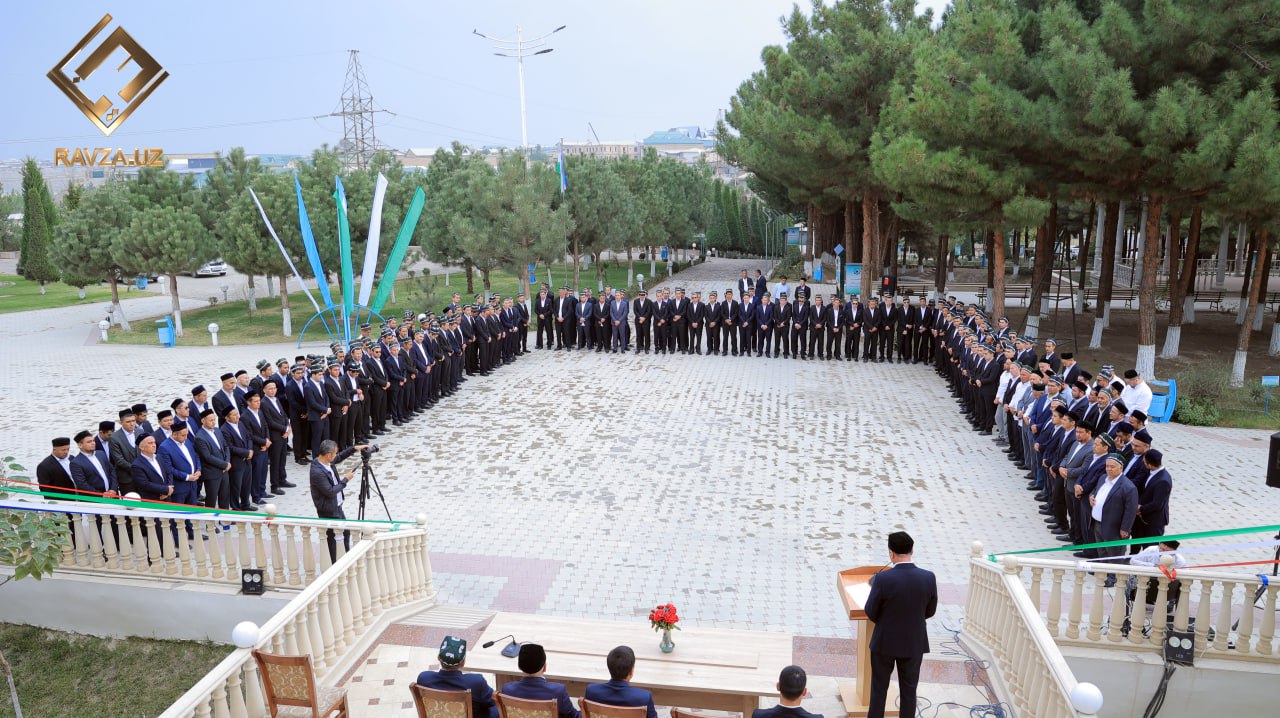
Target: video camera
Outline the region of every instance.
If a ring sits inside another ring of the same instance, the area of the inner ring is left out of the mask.
[[[367,462],[372,455],[380,451],[380,446],[375,443],[367,445],[369,446],[360,450],[360,454],[362,461]]]

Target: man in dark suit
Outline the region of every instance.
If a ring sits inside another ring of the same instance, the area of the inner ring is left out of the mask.
[[[813,303],[808,309],[809,316],[808,327],[808,345],[806,355],[808,359],[821,358],[825,357],[825,348],[828,323],[828,308],[824,306],[821,295],[814,295]]]
[[[193,443],[187,440],[189,432],[185,424],[175,424],[173,434],[160,445],[158,451],[159,461],[168,479],[173,483],[174,491],[170,500],[177,503],[196,504],[198,492],[198,482],[202,474],[200,461]]]
[[[195,436],[194,443],[202,466],[201,479],[204,489],[205,507],[231,509],[229,475],[232,468],[230,451],[217,426],[217,419],[211,407],[201,412],[200,418],[202,430]]]
[[[723,321],[724,305],[720,302],[716,291],[711,291],[708,296],[707,308],[704,318],[707,337],[707,355],[715,355],[722,353],[720,341]]]
[[[148,419],[148,409],[146,404],[140,403],[134,405],[130,408],[134,411],[135,417],[135,421],[139,429],[148,434],[153,433],[155,429]]]
[[[700,292],[694,291],[688,309],[689,329],[689,353],[701,355],[702,351],[702,340],[706,325],[709,306],[702,301]]]
[[[652,320],[654,313],[654,303],[648,299],[647,292],[641,288],[637,297],[632,303],[632,312],[635,318],[636,328],[636,352],[643,350],[646,354],[650,353],[652,344]]]
[[[862,324],[864,320],[864,311],[859,300],[859,295],[852,295],[844,308],[845,322],[845,339],[844,348],[846,361],[858,361],[862,329]]]
[[[916,715],[917,699],[916,692],[923,656],[929,649],[926,620],[934,615],[938,600],[936,580],[933,573],[915,566],[912,558],[915,541],[905,532],[892,532],[888,538],[889,557],[893,567],[873,576],[865,610],[868,618],[875,626],[870,642],[871,692],[867,718],[883,718],[890,678],[896,666],[898,677],[901,716]]]
[[[609,287],[599,295],[598,301],[593,304],[593,333],[597,354],[609,349],[611,338],[610,305],[612,301],[612,292]]]
[[[822,718],[822,714],[812,714],[802,708],[802,699],[806,692],[807,676],[805,672],[800,666],[790,665],[781,670],[777,686],[780,696],[779,704],[771,708],[756,709],[750,718]]]
[[[311,456],[315,457],[318,453],[319,445],[328,435],[328,422],[331,410],[327,393],[322,383],[323,367],[317,364],[308,368],[310,378],[304,386],[304,399],[306,406],[306,417],[309,425]]]
[[[620,289],[615,292],[614,300],[609,304],[609,318],[611,329],[611,353],[626,352],[629,308],[623,291]]]
[[[690,301],[685,296],[684,288],[677,288],[675,297],[670,306],[669,334],[674,341],[674,347],[669,341],[669,348],[678,349],[681,354],[689,354],[689,341]]]
[[[227,406],[235,406],[239,409],[234,391],[235,385],[235,374],[227,372],[220,375],[221,385],[220,390],[212,396],[211,400],[216,413],[220,416],[224,414]]]
[[[123,494],[132,491],[130,466],[137,455],[137,444],[143,433],[137,428],[135,416],[130,407],[119,411],[119,419],[120,429],[112,433],[109,442],[109,457],[115,469],[117,479]]]
[[[263,499],[267,501],[272,494],[281,495],[286,491],[281,487],[272,492],[267,486],[270,469],[270,459],[269,450],[272,444],[265,420],[261,412],[261,397],[257,391],[251,390],[246,393],[246,407],[241,413],[241,430],[247,429],[254,452],[250,465],[251,496],[256,500]]]
[[[441,670],[435,671],[428,670],[420,673],[415,681],[417,685],[436,690],[453,691],[469,690],[472,703],[472,718],[499,718],[499,710],[492,690],[483,676],[475,673],[464,673],[467,643],[464,639],[447,634],[442,641],[437,655]],[[547,349],[551,348],[549,338]]]
[[[522,354],[527,353],[527,339],[530,316],[529,309],[526,303],[525,294],[521,293],[516,296],[515,308],[517,315],[517,321],[516,334],[518,347],[516,354]]]
[[[789,337],[787,343],[790,356],[794,359],[806,359],[808,347],[807,339],[810,317],[810,294],[804,298],[797,297],[797,299],[793,304],[791,319],[785,335]]]
[[[380,344],[374,343],[363,358],[363,375],[370,380],[370,392],[368,396],[371,432],[376,436],[385,432],[387,419],[389,415],[388,402],[388,392],[390,385],[381,356],[382,349]],[[474,346],[474,333],[471,340]],[[468,366],[468,374],[472,373]]]
[[[104,495],[112,498],[118,495],[118,486],[113,467],[105,452],[95,449],[96,436],[88,431],[81,431],[74,438],[80,453],[71,459],[69,465],[72,481],[76,489],[94,495]]]
[[[286,410],[278,395],[278,387],[274,382],[268,381],[264,383],[260,407],[260,415],[264,420],[270,442],[268,449],[270,488],[274,491],[295,486],[286,480],[286,446],[291,430],[290,423],[285,413]]]
[[[720,315],[720,321],[722,334],[720,349],[722,355],[729,353],[731,348],[732,355],[737,356],[738,352],[739,326],[741,319],[741,305],[733,299],[733,290],[725,290]]]
[[[1105,460],[1105,478],[1098,483],[1089,497],[1094,532],[1093,541],[1104,542],[1123,540],[1130,537],[1139,504],[1139,499],[1136,488],[1122,473],[1126,460],[1120,453],[1110,453]],[[1126,550],[1122,545],[1094,549],[1098,557],[1103,559],[1123,556]],[[1115,574],[1108,574],[1104,587],[1112,587],[1115,583]]]
[[[311,463],[309,477],[312,498],[318,517],[342,519],[346,518],[342,508],[343,498],[343,491],[354,475],[354,470],[348,470],[344,478],[340,478],[334,466],[347,458],[356,451],[364,449],[367,445],[358,445],[339,451],[336,443],[331,440],[325,440],[320,444],[316,459]],[[331,560],[337,561],[335,530],[329,528],[326,532],[326,540]],[[349,549],[349,533],[343,530],[343,546]]]
[[[1162,536],[1169,521],[1169,499],[1172,487],[1171,475],[1162,465],[1163,457],[1161,452],[1155,449],[1147,449],[1139,460],[1149,471],[1139,497],[1137,513],[1133,526],[1133,538],[1144,538]],[[1133,544],[1132,553],[1137,553],[1144,544]]]
[[[535,301],[536,329],[537,331],[535,349],[543,349],[543,335],[546,334],[546,350],[553,350],[556,322],[554,317],[557,301],[551,297],[548,287],[544,284]]]
[[[875,361],[880,334],[880,327],[883,321],[883,312],[876,297],[871,296],[864,312],[863,330],[864,334],[864,345],[862,360],[870,362]]]
[[[756,346],[756,356],[770,356],[771,342],[773,336],[773,330],[775,323],[775,310],[767,295],[762,295],[758,293],[759,303],[755,305],[755,321],[757,329]]]
[[[740,277],[737,282],[737,287],[738,295],[745,300],[750,292],[754,291],[755,287],[755,283],[749,276],[747,269],[742,269]]]
[[[761,270],[757,269],[754,286],[755,295],[762,303],[768,288],[766,279]]]
[[[517,660],[519,669],[525,674],[520,680],[506,683],[500,690],[501,694],[523,699],[536,700],[556,700],[558,718],[581,718],[581,714],[574,706],[564,685],[547,681],[544,676],[546,668],[546,652],[540,644],[526,643],[521,645]]]
[[[228,477],[229,493],[229,502],[232,509],[242,511],[257,511],[252,495],[251,474],[251,462],[254,454],[252,439],[247,429],[240,424],[240,413],[234,406],[230,406],[222,417],[222,424],[219,428],[222,438],[229,451],[231,467]]]
[[[559,296],[556,302],[555,320],[557,343],[556,349],[572,350],[575,346],[577,334],[576,325],[576,300],[567,286],[562,286],[559,291]]]
[[[67,499],[73,499],[75,486],[72,475],[69,456],[71,440],[69,437],[57,437],[52,440],[51,454],[43,459],[37,467],[36,474],[40,490],[46,492],[67,492]]]
[[[893,358],[894,344],[893,340],[899,321],[899,312],[897,307],[893,304],[892,297],[888,295],[883,295],[881,305],[881,322],[878,328],[877,335],[879,342],[879,361],[883,362],[887,360],[891,362]]]
[[[847,315],[838,296],[833,295],[823,322],[826,348],[826,360],[841,360],[841,351],[843,343],[842,334],[846,329]]]
[[[624,645],[613,648],[606,657],[606,664],[611,679],[605,683],[590,684],[585,688],[584,699],[605,705],[623,707],[642,707],[646,709],[646,718],[657,718],[656,709],[650,691],[634,687],[629,683],[633,676],[636,661],[634,651],[629,647]]]
[[[157,447],[154,436],[147,435],[139,442],[138,453],[130,467],[132,485],[141,498],[152,500],[168,500],[174,491],[174,486],[157,457]]]
[[[284,393],[291,430],[292,449],[295,463],[306,464],[308,451],[310,446],[310,438],[308,434],[307,407],[305,395],[305,385],[307,378],[305,365],[297,363],[290,367],[289,377],[286,381]]]

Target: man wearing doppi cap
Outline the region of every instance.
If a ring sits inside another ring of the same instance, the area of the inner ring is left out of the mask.
[[[557,700],[558,718],[581,718],[580,712],[574,707],[564,685],[547,681],[544,676],[546,665],[546,652],[540,644],[526,643],[521,645],[517,660],[519,669],[525,674],[521,680],[508,683],[501,688],[501,693],[516,698],[535,700]]]
[[[467,649],[467,640],[451,635],[444,637],[439,649],[438,656],[440,671],[424,671],[419,674],[416,681],[417,685],[436,690],[469,690],[472,703],[472,718],[499,718],[499,710],[496,704],[492,690],[484,678],[479,674],[463,672]]]

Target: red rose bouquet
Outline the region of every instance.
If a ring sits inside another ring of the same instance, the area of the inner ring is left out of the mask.
[[[651,624],[655,631],[672,630],[672,629],[679,630],[678,624],[679,619],[676,607],[672,603],[658,606],[650,612],[649,617]]]

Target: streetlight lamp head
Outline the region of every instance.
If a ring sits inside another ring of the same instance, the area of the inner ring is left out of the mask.
[[[535,53],[534,54],[534,55],[538,55],[545,54],[553,52],[554,48],[546,48],[548,49],[541,50]]]
[[[1074,708],[1083,714],[1096,715],[1103,705],[1103,694],[1096,685],[1086,682],[1077,684],[1070,692],[1070,699]]]
[[[219,330],[219,325],[216,323],[210,323],[207,327],[208,331],[212,334],[216,334]]]
[[[561,25],[551,32],[555,33],[565,29],[566,29],[567,25]]]
[[[242,621],[233,628],[232,635],[232,641],[237,647],[242,649],[253,648],[257,644],[260,637],[260,630],[258,625],[251,621]]]

